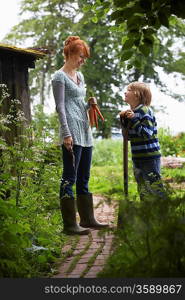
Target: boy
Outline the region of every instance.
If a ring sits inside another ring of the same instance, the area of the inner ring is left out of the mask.
[[[138,82],[134,82],[129,84],[125,93],[125,102],[129,104],[131,108],[120,113],[121,121],[123,128],[127,125],[128,127],[128,136],[131,144],[131,148],[133,164],[134,174],[138,187],[138,191],[140,195],[140,200],[151,200],[147,198],[152,196],[163,197],[164,193],[163,187],[161,182],[160,167],[160,147],[157,135],[157,125],[155,117],[153,112],[150,106],[152,97],[151,92],[149,88],[145,83]]]

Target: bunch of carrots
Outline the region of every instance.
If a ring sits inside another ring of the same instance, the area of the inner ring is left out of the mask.
[[[100,111],[99,107],[98,107],[97,103],[92,104],[90,105],[89,114],[89,119],[91,127],[93,127],[95,124],[96,128],[98,128],[98,116],[100,117],[103,122],[104,120],[104,118]],[[93,96],[92,98],[94,98]]]

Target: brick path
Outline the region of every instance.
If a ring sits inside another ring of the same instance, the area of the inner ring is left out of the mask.
[[[110,230],[99,230],[91,229],[90,235],[75,236],[71,236],[70,243],[65,246],[62,250],[62,256],[67,256],[63,263],[58,267],[58,273],[52,277],[57,278],[96,278],[97,274],[102,270],[109,255],[110,256],[113,239],[113,233],[114,221],[115,209],[112,205],[108,205],[105,199],[101,196],[94,197],[95,215],[98,221],[108,223],[110,224]],[[75,244],[75,240],[77,245],[73,246],[73,241]]]

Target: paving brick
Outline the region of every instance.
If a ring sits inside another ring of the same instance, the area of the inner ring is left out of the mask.
[[[69,251],[70,249],[71,251],[72,246],[70,245],[65,245],[62,249],[62,253],[65,253]]]
[[[78,244],[76,248],[77,249],[84,249],[87,245],[87,243],[85,243],[81,242],[83,243]]]
[[[106,260],[107,256],[102,254],[100,254],[97,256],[97,260],[98,259]]]
[[[99,244],[101,243],[93,242],[92,241],[91,248],[92,249],[99,249],[101,245]]]
[[[95,278],[97,274],[101,271],[102,271],[103,267],[103,266],[92,266],[88,273],[84,276],[84,277],[88,275],[93,275]]]
[[[93,238],[98,237],[98,230],[93,229],[91,232]]]
[[[104,255],[108,255],[107,256],[111,253],[110,252],[109,250],[102,250],[102,254]]]
[[[89,273],[85,275],[84,278],[96,278],[96,273],[90,274]]]
[[[88,235],[85,235],[80,237],[80,241],[78,242],[85,241],[83,242],[88,242],[89,238]]]
[[[69,274],[66,278],[80,278],[80,274],[71,274],[73,273]]]
[[[103,259],[96,259],[94,263],[92,264],[95,266],[103,266],[105,262],[106,259],[105,258]]]
[[[89,257],[90,258],[95,254],[96,250],[97,249],[89,249],[89,251],[85,253],[82,257],[83,258]]]
[[[81,250],[82,249],[76,249],[73,253],[73,255],[77,255],[80,254]]]
[[[73,270],[71,274],[73,273],[74,274],[81,274],[81,272],[85,270],[86,266],[86,264],[84,263],[80,263],[79,265],[79,262]]]
[[[78,263],[87,263],[88,262],[90,258],[89,255],[86,257],[84,257],[80,259]]]

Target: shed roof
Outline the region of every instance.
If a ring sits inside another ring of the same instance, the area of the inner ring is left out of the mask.
[[[0,52],[1,50],[1,49],[5,51],[18,53],[32,56],[33,57],[36,59],[44,58],[43,57],[47,54],[41,51],[29,48],[25,49],[27,48],[21,48],[14,46],[6,44],[1,44],[0,42]]]

